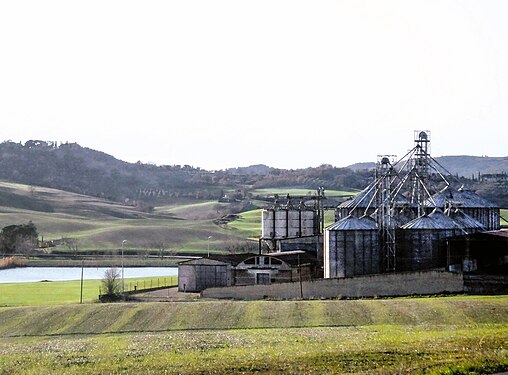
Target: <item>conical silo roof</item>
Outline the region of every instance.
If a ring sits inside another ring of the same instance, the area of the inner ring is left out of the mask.
[[[403,229],[439,229],[443,230],[450,229],[455,229],[459,226],[451,218],[446,215],[440,210],[435,210],[430,214],[421,216],[400,227]]]
[[[454,210],[451,215],[452,218],[460,227],[470,229],[476,229],[483,230],[486,228],[480,222],[460,210]]]
[[[448,190],[444,192],[440,192],[433,195],[432,198],[435,203],[435,206],[431,199],[427,199],[425,203],[425,207],[438,207],[443,208],[450,204],[455,207],[468,208],[497,208],[497,206],[485,199],[481,197],[476,193],[470,190],[460,189],[456,191]]]
[[[371,207],[374,208],[376,207],[376,203],[373,197],[375,193],[375,189],[370,186],[360,192],[353,198],[342,203],[337,208],[349,209],[358,208],[365,208],[369,206],[369,202],[373,201],[372,202]]]
[[[496,205],[481,197],[476,193],[470,190],[464,190],[460,189],[454,194],[454,198],[458,201],[462,203],[462,207],[467,208],[496,208]]]
[[[327,230],[333,231],[336,230],[377,230],[377,224],[375,220],[367,216],[362,216],[364,217],[358,218],[350,215],[347,217],[342,219],[327,227]]]

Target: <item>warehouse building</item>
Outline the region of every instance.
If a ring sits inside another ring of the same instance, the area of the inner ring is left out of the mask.
[[[222,287],[244,285],[265,285],[274,283],[289,282],[301,280],[309,280],[317,277],[318,273],[317,258],[312,254],[299,250],[298,251],[278,252],[266,254],[252,254],[254,253],[214,255],[204,258],[196,259],[180,263],[178,269],[178,289],[182,292],[198,292],[211,287]]]

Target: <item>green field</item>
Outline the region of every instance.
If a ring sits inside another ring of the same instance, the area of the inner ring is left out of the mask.
[[[8,225],[26,223],[31,220],[36,226],[40,236],[46,240],[56,240],[66,237],[76,238],[78,242],[78,251],[89,250],[106,250],[112,252],[120,252],[122,240],[127,240],[123,249],[128,253],[143,253],[147,250],[159,250],[162,246],[167,254],[182,251],[203,252],[207,250],[209,236],[213,237],[213,249],[222,248],[226,242],[244,240],[236,231],[214,225],[213,220],[224,214],[228,208],[228,204],[211,201],[183,201],[179,204],[156,207],[149,213],[140,211],[132,207],[92,197],[46,188],[0,182],[0,194],[4,203],[9,202],[9,206],[0,206],[0,228]],[[63,245],[59,245],[57,250],[69,250]]]
[[[508,209],[501,209],[501,224],[504,225],[508,225]]]
[[[41,282],[0,284],[0,306],[31,306],[48,305],[71,304],[79,303],[81,296],[81,286],[80,281],[58,281],[56,282]],[[131,278],[125,278],[125,291],[132,290],[135,286],[139,289],[152,287],[177,285],[177,276],[169,277]],[[83,285],[83,302],[93,302],[97,301],[101,286],[101,280],[84,280]]]
[[[234,230],[236,235],[244,238],[257,239],[261,236],[261,231],[262,209],[253,210],[240,214],[238,219],[228,224],[228,226]]]
[[[488,297],[458,296],[441,298],[411,298],[382,300],[330,301],[259,301],[251,302],[217,301],[162,303],[124,303],[0,308],[0,373],[43,373],[94,374],[108,373],[231,374],[241,373],[284,374],[360,373],[365,374],[436,373],[447,374],[494,373],[508,370],[508,296]]]
[[[147,250],[156,251],[162,250],[167,255],[179,252],[193,252],[199,254],[206,254],[208,245],[208,237],[212,237],[210,244],[211,253],[220,251],[229,244],[250,239],[257,239],[261,233],[261,210],[242,212],[239,219],[224,226],[214,225],[213,220],[228,212],[230,204],[213,201],[195,201],[187,199],[178,203],[156,206],[149,212],[142,212],[132,207],[92,197],[46,188],[4,182],[0,182],[0,227],[33,221],[37,228],[41,237],[47,240],[69,237],[78,239],[78,251],[93,250],[101,250],[114,255],[120,252],[122,241],[127,240],[124,247],[126,254],[145,254]],[[287,188],[254,189],[253,194],[264,196],[289,193],[295,196],[315,194],[314,190]],[[324,193],[329,197],[351,195],[357,192],[337,191],[329,190]],[[326,212],[326,225],[333,223],[333,209]],[[53,250],[70,251],[66,246],[60,245]],[[508,218],[508,209],[501,212],[503,217]],[[259,201],[261,206],[267,203]]]

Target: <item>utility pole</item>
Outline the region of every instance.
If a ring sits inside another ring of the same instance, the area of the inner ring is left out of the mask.
[[[82,259],[81,275],[80,290],[80,304],[84,303],[83,302],[83,286],[84,268],[84,259]]]

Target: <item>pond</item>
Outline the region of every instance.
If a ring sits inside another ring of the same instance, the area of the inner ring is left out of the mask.
[[[81,267],[23,267],[10,269],[0,270],[0,283],[14,283],[48,281],[58,281],[81,280]],[[178,276],[178,267],[124,267],[124,278],[151,277],[157,277]],[[110,267],[85,267],[83,270],[83,276],[84,280],[103,279],[105,271]],[[121,268],[117,268],[118,271],[121,275]]]

